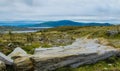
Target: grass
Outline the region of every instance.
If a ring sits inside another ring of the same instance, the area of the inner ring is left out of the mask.
[[[40,44],[36,42],[37,43],[30,43],[23,46],[22,49],[24,49],[27,53],[32,54],[34,53],[34,49],[39,47],[40,45]]]
[[[52,46],[64,46],[72,43],[76,38],[80,38],[85,36],[87,35],[91,35],[88,37],[93,38],[97,38],[102,37],[107,39],[117,48],[119,48],[120,46],[119,42],[120,38],[120,34],[117,34],[113,36],[109,36],[106,34],[108,30],[119,30],[116,28],[120,27],[120,26],[102,26],[84,27],[66,26],[68,27],[60,27],[45,29],[35,33],[15,33],[9,32],[11,33],[3,34],[1,32],[0,37],[1,37],[0,40],[0,44],[3,44],[1,45],[0,46],[0,51],[5,52],[2,48],[7,49],[8,49],[8,46],[6,46],[10,43],[14,44],[13,48],[9,51],[8,52],[6,51],[8,53],[14,49],[14,47],[18,46],[21,47],[29,53],[35,48],[42,47],[48,48]],[[30,44],[32,45],[27,45]]]

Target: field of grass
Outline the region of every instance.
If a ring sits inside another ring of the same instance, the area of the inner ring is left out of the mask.
[[[0,34],[0,51],[6,54],[6,55],[10,53],[14,48],[19,47],[23,48],[27,52],[32,54],[34,51],[34,49],[39,47],[48,48],[52,46],[64,46],[70,44],[77,38],[85,37],[88,36],[90,38],[104,38],[108,40],[111,44],[110,45],[114,46],[116,48],[120,48],[120,30],[120,26],[102,26],[86,27],[74,27],[68,26],[66,27],[59,27],[47,29],[41,30],[39,32],[31,33],[14,33],[10,32],[5,34],[1,33]],[[98,63],[94,64],[81,66],[78,68],[74,68],[66,67],[55,70],[58,71],[120,71],[120,58],[115,56],[112,57],[103,61],[99,61]],[[119,33],[111,34],[113,35],[109,34],[108,35],[108,31],[118,31]]]
[[[120,46],[120,32],[119,34],[109,35],[106,33],[110,30],[120,30],[120,26],[102,26],[86,27],[74,27],[69,26],[65,27],[59,27],[47,29],[41,30],[39,32],[31,33],[14,33],[10,32],[5,34],[1,33],[0,34],[0,51],[6,54],[10,53],[14,48],[18,46],[22,48],[28,52],[29,53],[33,53],[34,48],[43,47],[47,48],[53,46],[62,46],[70,44],[77,38],[85,37],[85,36],[89,35],[89,38],[97,38],[102,37],[106,39],[112,43],[112,45],[113,45],[117,48],[119,48]]]

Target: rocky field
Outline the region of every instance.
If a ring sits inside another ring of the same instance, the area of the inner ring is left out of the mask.
[[[119,71],[120,61],[119,57],[120,37],[120,30],[119,26],[115,26],[103,27],[105,26],[97,27],[73,27],[67,26],[69,27],[60,27],[41,30],[39,32],[31,33],[14,33],[10,32],[5,34],[0,33],[1,38],[0,39],[0,52],[1,50],[0,57],[0,71],[47,71],[51,70],[60,71]]]

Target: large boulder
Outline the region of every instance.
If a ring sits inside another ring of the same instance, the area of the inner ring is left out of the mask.
[[[0,52],[0,60],[4,62],[4,63],[8,65],[12,65],[13,64],[13,60],[9,57]]]
[[[64,53],[62,57],[62,54],[61,56],[57,55],[59,56],[54,56],[54,55],[49,57],[45,57],[37,56],[31,57],[33,64],[34,62],[34,67],[35,71],[52,71],[58,68],[71,65],[72,64],[80,61],[89,56],[94,56],[97,54],[95,53],[89,53],[91,54],[86,54],[76,55],[78,54],[69,56],[64,56]]]
[[[15,71],[34,71],[32,62],[29,57],[18,57],[20,58],[16,58],[14,61],[14,63]]]
[[[6,66],[4,62],[0,61],[0,71],[6,71]]]
[[[61,47],[57,47],[45,48],[39,48],[35,49],[35,53],[34,54],[31,58],[32,62],[34,63],[34,67],[35,71],[47,71],[51,70],[51,71],[56,69],[62,67],[66,66],[77,67],[84,64],[89,64],[94,63],[100,60],[102,60],[114,55],[118,54],[117,48],[116,50],[113,46],[108,45],[108,43],[104,43],[109,41],[102,39],[94,39],[80,38],[82,39],[77,39],[75,42],[70,45],[65,46]]]
[[[9,54],[8,57],[12,58],[13,57],[26,56],[27,56],[27,54],[22,48],[18,47],[14,49],[14,51]]]

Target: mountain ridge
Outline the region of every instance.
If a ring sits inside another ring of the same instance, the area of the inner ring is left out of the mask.
[[[18,22],[20,21],[16,22],[10,23],[12,22],[9,23],[8,21],[8,23],[0,22],[0,26],[9,26],[22,27],[53,27],[66,26],[110,26],[113,24],[107,23],[99,23],[93,22],[87,23],[81,22],[77,22],[69,20],[61,20],[57,21],[53,21],[41,22],[42,23],[38,22],[26,22],[28,23],[24,22]]]

